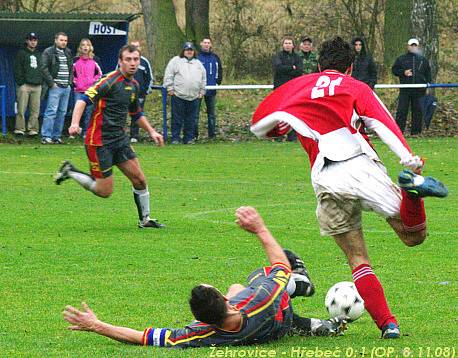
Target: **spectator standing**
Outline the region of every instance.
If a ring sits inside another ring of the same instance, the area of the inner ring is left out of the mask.
[[[220,85],[222,81],[223,68],[219,56],[212,51],[212,40],[209,38],[205,38],[200,42],[201,49],[198,58],[202,63],[206,71],[206,79],[207,85]],[[207,90],[203,98],[205,102],[207,113],[207,119],[208,139],[214,139],[216,135],[216,116],[215,112],[216,100],[216,90]],[[197,117],[195,138],[198,138],[198,127],[199,117]],[[202,100],[202,98],[199,102],[199,113]]]
[[[300,56],[293,51],[295,46],[293,37],[289,36],[284,36],[282,40],[282,50],[276,54],[273,58],[274,84],[274,90],[290,80],[300,76],[303,74],[303,62]],[[292,129],[287,135],[287,141],[293,141],[297,140],[297,136]]]
[[[14,64],[14,76],[16,84],[17,112],[14,134],[19,135],[24,135],[26,131],[25,114],[27,108],[29,109],[28,132],[28,136],[34,136],[38,134],[39,123],[38,119],[40,108],[41,89],[43,78],[40,68],[41,62],[41,54],[37,49],[38,41],[38,37],[36,33],[32,32],[27,35],[25,47],[20,49],[16,56]]]
[[[352,73],[352,77],[365,83],[373,89],[377,81],[377,68],[375,63],[371,55],[367,53],[366,45],[362,37],[355,37],[352,39],[352,43],[355,53],[355,59],[353,65]]]
[[[47,106],[44,114],[43,123],[41,130],[42,140],[42,144],[62,144],[61,136],[68,104],[73,78],[73,63],[71,51],[67,48],[68,36],[62,32],[58,32],[55,36],[55,44],[44,51],[42,57],[42,64],[41,69],[46,83],[48,87],[48,95]]]
[[[425,84],[431,82],[431,71],[429,63],[425,57],[421,55],[421,51],[419,41],[415,38],[411,38],[408,42],[407,53],[397,58],[392,68],[392,73],[399,78],[401,84]],[[426,88],[400,88],[399,100],[396,117],[396,122],[403,133],[405,130],[409,105],[410,105],[412,114],[411,135],[421,134],[422,130],[422,116],[420,104],[420,98],[426,94]]]
[[[154,79],[150,63],[146,57],[142,56],[141,55],[140,64],[137,71],[134,76],[134,78],[138,83],[140,87],[140,91],[138,100],[142,111],[143,111],[146,97],[151,91],[151,87],[153,84],[153,79]],[[139,127],[137,121],[131,119],[130,130],[130,141],[134,143],[138,142],[139,138]],[[141,52],[141,45],[140,41],[136,40],[130,42],[131,45],[137,47]]]
[[[83,99],[85,95],[84,92],[97,82],[102,75],[102,71],[100,67],[98,59],[94,54],[94,49],[90,40],[85,38],[81,40],[78,49],[77,56],[74,60],[73,69],[74,97],[75,102]],[[91,104],[86,106],[85,110],[82,115],[80,124],[82,129],[82,135],[85,137],[88,121],[92,113],[93,105]]]
[[[179,55],[170,60],[165,70],[164,81],[164,86],[171,97],[172,119],[171,127],[172,133],[172,144],[177,144],[181,143],[181,131],[183,127],[183,144],[193,144],[195,137],[195,125],[197,120],[199,108],[199,101],[205,95],[206,77],[206,72],[201,62],[197,59],[194,44],[190,42],[185,42]]]
[[[309,37],[303,37],[301,41],[300,47],[300,51],[299,56],[301,57],[303,64],[303,68],[304,74],[307,74],[319,72],[318,67],[318,61],[317,56],[315,52],[313,52],[313,40]]]

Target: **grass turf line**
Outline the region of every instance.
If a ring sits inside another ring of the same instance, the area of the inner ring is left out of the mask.
[[[338,281],[351,280],[351,274],[340,251],[330,238],[320,237],[315,217],[315,201],[310,184],[308,158],[297,143],[252,142],[248,143],[164,147],[159,149],[147,144],[135,147],[148,180],[152,199],[152,216],[167,224],[167,229],[158,231],[136,229],[136,211],[129,183],[116,168],[114,195],[108,199],[97,198],[70,181],[56,187],[51,180],[62,159],[70,159],[81,169],[87,169],[87,164],[82,146],[0,145],[0,209],[0,308],[0,342],[1,356],[47,357],[160,356],[194,357],[209,356],[210,349],[173,351],[124,345],[93,334],[67,331],[61,313],[66,304],[78,305],[85,299],[102,320],[134,328],[183,326],[192,319],[187,303],[190,290],[196,283],[209,282],[224,291],[233,282],[243,283],[250,271],[267,262],[255,238],[235,227],[233,211],[240,205],[256,206],[281,244],[299,253],[305,259],[318,291],[313,298],[294,300],[294,308],[303,315],[325,317],[324,297],[328,288]],[[418,353],[420,348],[456,347],[457,338],[458,275],[456,261],[458,232],[456,222],[458,177],[457,138],[410,140],[413,150],[427,158],[425,174],[435,176],[449,185],[450,197],[444,200],[426,199],[430,235],[423,245],[413,248],[404,247],[381,217],[368,213],[364,215],[365,234],[374,269],[383,284],[391,307],[401,325],[403,337],[396,341],[382,341],[376,328],[367,314],[350,326],[345,336],[337,338],[288,338],[260,347],[277,350],[278,356],[296,346],[321,349],[350,348],[356,350],[391,347],[400,353],[405,346]],[[402,167],[381,142],[375,143],[393,178]]]

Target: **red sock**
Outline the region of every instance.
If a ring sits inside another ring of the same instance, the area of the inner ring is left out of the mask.
[[[405,191],[401,190],[402,198],[400,210],[400,214],[401,220],[405,230],[408,232],[417,232],[425,229],[426,225],[426,216],[423,199],[421,198],[414,198],[408,195]]]
[[[367,264],[361,264],[352,271],[353,280],[359,293],[365,302],[365,307],[377,325],[380,329],[391,322],[397,324],[395,317],[391,313],[386,300],[382,286],[378,279],[372,270],[371,266]]]

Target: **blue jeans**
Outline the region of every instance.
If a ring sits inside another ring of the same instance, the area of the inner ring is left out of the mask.
[[[86,132],[90,118],[91,118],[93,110],[93,104],[88,105],[87,103],[84,111],[81,117],[80,124],[81,129],[82,127],[82,135],[84,136]],[[74,97],[75,105],[77,100],[83,100],[84,95],[85,96],[83,92],[74,92]]]
[[[199,99],[191,100],[193,101],[184,100],[174,95],[171,99],[172,117],[171,125],[172,135],[172,142],[181,142],[181,131],[183,127],[183,143],[187,144],[195,138],[195,125],[197,121],[199,108]]]
[[[48,92],[48,97],[47,104],[43,119],[43,123],[41,131],[42,138],[60,139],[62,131],[64,125],[65,115],[67,111],[68,102],[71,90],[71,87],[64,88],[58,87],[50,88]]]
[[[216,116],[215,112],[216,104],[216,95],[212,95],[210,96],[204,96],[205,103],[206,105],[207,115],[208,123],[207,121],[208,137],[211,138],[215,138],[216,134]],[[197,117],[196,126],[196,133],[195,135],[197,139],[198,137],[198,133],[199,117]],[[200,113],[200,108],[202,101],[202,99],[200,99],[199,104],[199,111]]]

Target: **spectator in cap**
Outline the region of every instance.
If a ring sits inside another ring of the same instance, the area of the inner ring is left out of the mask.
[[[319,72],[318,69],[318,61],[317,56],[315,52],[313,52],[313,42],[311,38],[306,36],[301,39],[299,56],[301,57],[303,64],[304,74],[307,74]]]
[[[206,77],[206,71],[201,62],[197,59],[194,44],[191,42],[185,42],[179,55],[172,58],[166,66],[163,85],[171,97],[172,117],[171,129],[172,133],[172,144],[193,144],[195,140],[195,126],[198,120],[199,104],[201,98],[205,95]],[[181,138],[181,132],[183,128],[183,138]]]
[[[355,59],[353,63],[352,77],[365,83],[373,89],[377,81],[377,68],[375,63],[371,55],[367,51],[365,42],[363,37],[356,36],[352,39],[352,43],[355,53]]]
[[[16,86],[17,113],[14,134],[23,136],[26,131],[25,111],[29,109],[28,130],[28,136],[37,136],[39,129],[39,125],[38,118],[40,110],[40,102],[43,78],[40,68],[41,64],[41,54],[37,49],[38,41],[38,37],[36,33],[32,32],[26,35],[25,46],[19,50],[16,56],[14,64],[14,75]]]
[[[431,82],[431,69],[428,60],[421,54],[421,50],[419,40],[415,38],[411,38],[407,44],[407,53],[404,54],[397,58],[392,68],[392,73],[399,78],[401,84],[425,84]],[[410,131],[411,135],[416,135],[421,134],[422,130],[423,121],[420,103],[420,98],[426,94],[426,88],[400,88],[399,100],[396,117],[396,122],[403,133],[405,130],[409,106],[411,107],[412,116],[411,129]]]

